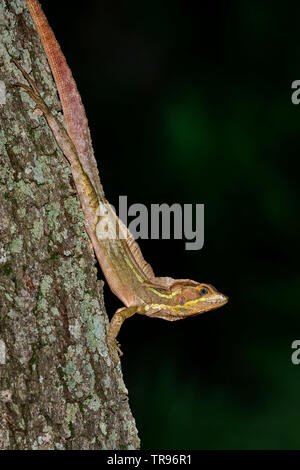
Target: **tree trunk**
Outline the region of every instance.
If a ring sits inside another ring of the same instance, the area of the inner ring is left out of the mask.
[[[13,85],[24,80],[17,68],[10,60],[13,56],[30,72],[49,107],[61,119],[61,108],[46,57],[30,16],[23,0],[0,0],[1,67],[0,72],[0,335],[0,449],[138,449],[139,443],[135,423],[129,408],[127,391],[122,378],[120,367],[114,369],[108,353],[105,339],[108,323],[103,303],[102,283],[98,281],[93,250],[84,229],[83,218],[68,165],[43,117],[23,90]]]

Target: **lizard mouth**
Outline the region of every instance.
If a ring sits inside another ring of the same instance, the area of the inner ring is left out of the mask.
[[[222,294],[217,294],[219,295],[212,296],[208,298],[205,299],[205,303],[209,303],[216,304],[225,305],[228,301],[228,297]]]
[[[199,311],[194,312],[189,316],[196,316],[211,310],[217,309],[225,305],[228,301],[228,297],[222,294],[215,294],[210,296],[209,297],[200,299],[202,301],[202,308],[200,307],[201,303],[197,305],[199,305]]]

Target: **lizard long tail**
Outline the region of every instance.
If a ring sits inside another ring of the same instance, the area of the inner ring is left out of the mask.
[[[50,65],[58,90],[64,114],[64,120],[67,131],[77,151],[81,163],[84,170],[90,179],[99,200],[104,200],[104,192],[100,180],[96,160],[94,156],[88,122],[83,104],[70,68],[41,7],[37,0],[26,0],[27,6],[33,19],[40,37]]]

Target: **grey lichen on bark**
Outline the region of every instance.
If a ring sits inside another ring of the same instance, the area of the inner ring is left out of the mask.
[[[17,81],[24,81],[20,73],[10,59],[15,57],[32,76],[49,107],[62,120],[61,108],[48,63],[24,0],[0,0],[0,263],[0,449],[138,449],[139,443],[135,422],[129,407],[127,390],[123,381],[120,367],[114,369],[108,354],[105,338],[108,322],[103,303],[102,284],[98,279],[92,247],[84,229],[83,218],[67,162],[57,145],[41,113],[34,109],[34,104],[24,91],[14,86]]]

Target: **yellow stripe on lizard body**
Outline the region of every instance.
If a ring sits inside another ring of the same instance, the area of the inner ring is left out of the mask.
[[[147,289],[151,291],[157,295],[161,297],[171,299],[181,291],[177,290],[175,291],[170,294],[165,294],[161,293],[155,289],[151,287],[145,286]],[[137,272],[132,264],[124,252],[123,255],[126,262],[140,283],[144,283],[145,281]]]
[[[170,299],[172,298],[180,292],[180,290],[177,290],[170,294],[165,294],[161,293],[155,289],[150,287],[148,287],[148,290],[152,291],[152,292],[161,297]]]
[[[188,301],[185,304],[181,305],[177,305],[159,304],[155,304],[155,303],[147,305],[147,306],[145,309],[146,311],[150,309],[150,308],[157,309],[171,309],[177,311],[183,310],[187,307],[193,305],[194,305],[199,302],[202,302],[206,300],[205,298],[199,298],[199,299]]]
[[[126,262],[135,275],[139,282],[143,283],[144,281],[144,280],[137,272],[131,263],[128,258],[125,254],[124,252],[123,255]]]
[[[161,297],[171,299],[181,291],[177,290],[173,292],[170,294],[165,294],[161,293],[155,289],[151,287],[145,286],[147,289],[151,291],[157,295]],[[126,255],[124,253],[124,258],[126,262],[131,269],[135,275],[139,282],[144,283],[145,280],[138,274],[134,267],[131,263]]]

